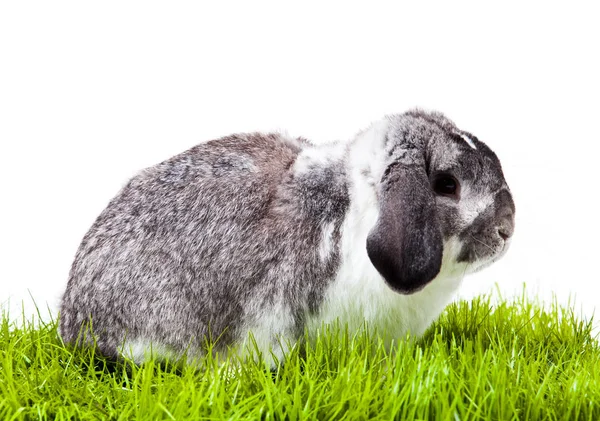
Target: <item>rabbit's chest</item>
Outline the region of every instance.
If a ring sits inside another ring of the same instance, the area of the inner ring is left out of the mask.
[[[340,271],[326,293],[320,313],[310,320],[309,329],[314,332],[323,324],[339,322],[343,326],[347,326],[350,333],[361,329],[366,323],[370,329],[375,329],[380,336],[388,341],[402,339],[408,332],[412,335],[420,336],[440,314],[453,297],[460,283],[460,277],[448,278],[441,274],[422,290],[410,295],[402,295],[389,288],[383,279],[370,263],[367,256],[366,262],[356,261],[352,267]]]
[[[364,246],[368,232],[367,228],[363,232],[347,226],[353,221],[349,218],[345,225],[346,233],[353,232],[354,236],[342,236],[341,249],[341,263],[336,275],[327,289],[319,312],[307,318],[309,331],[316,332],[324,324],[339,322],[343,326],[347,326],[350,333],[360,329],[366,324],[388,342],[403,338],[407,333],[418,336],[422,334],[441,313],[454,296],[461,282],[463,271],[452,264],[454,244],[445,244],[445,254],[441,272],[424,289],[409,295],[398,294],[389,287],[370,261]]]

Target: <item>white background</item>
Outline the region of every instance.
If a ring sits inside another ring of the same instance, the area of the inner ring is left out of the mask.
[[[281,129],[319,141],[348,138],[386,113],[401,112],[415,106],[441,110],[459,125],[489,144],[500,156],[517,205],[517,228],[511,250],[501,263],[465,281],[462,296],[494,291],[494,283],[505,297],[520,292],[525,282],[528,294],[549,301],[554,293],[561,303],[575,295],[577,309],[589,316],[600,303],[598,196],[600,192],[598,164],[600,117],[600,29],[597,10],[571,2],[561,5],[502,2],[495,6],[479,3],[420,2],[410,7],[368,2],[363,5],[301,2],[295,7],[280,4],[212,2],[210,6],[185,2],[102,2],[1,2],[0,13],[0,304],[16,315],[24,302],[26,316],[33,314],[32,296],[45,314],[46,303],[54,313],[76,249],[89,226],[126,180],[137,172],[205,140],[240,131]]]

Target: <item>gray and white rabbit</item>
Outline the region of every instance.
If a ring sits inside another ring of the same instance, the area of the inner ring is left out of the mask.
[[[347,142],[319,145],[280,134],[238,134],[200,144],[135,176],[114,198],[86,234],[75,257],[61,305],[60,333],[66,343],[75,343],[90,319],[97,348],[108,357],[128,356],[141,363],[152,352],[157,357],[201,356],[208,338],[217,339],[215,349],[245,348],[250,332],[264,357],[282,359],[288,346],[303,337],[305,329],[315,333],[323,324],[338,320],[354,331],[367,322],[390,340],[423,333],[454,296],[464,275],[480,270],[506,253],[514,227],[514,203],[496,154],[474,136],[461,130],[440,113],[415,110],[386,117]]]

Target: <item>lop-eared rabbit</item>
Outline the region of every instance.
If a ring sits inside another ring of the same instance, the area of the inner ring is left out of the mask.
[[[78,248],[61,305],[60,334],[66,343],[95,344],[101,353],[112,358],[129,357],[140,363],[150,355],[170,358],[203,356],[207,340],[215,340],[213,351],[257,349],[270,362],[282,360],[288,348],[325,325],[336,321],[354,332],[367,322],[389,343],[408,334],[420,336],[451,300],[465,275],[489,265],[506,253],[514,227],[514,203],[497,157],[489,147],[439,113],[415,110],[385,117],[347,142],[316,145],[306,140],[273,133],[237,134],[203,143],[143,171],[129,181],[96,220]]]

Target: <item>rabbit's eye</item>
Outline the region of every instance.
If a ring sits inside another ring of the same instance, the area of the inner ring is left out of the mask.
[[[459,191],[459,184],[455,177],[447,174],[440,174],[434,178],[432,186],[433,190],[439,195],[451,197],[458,197]]]

